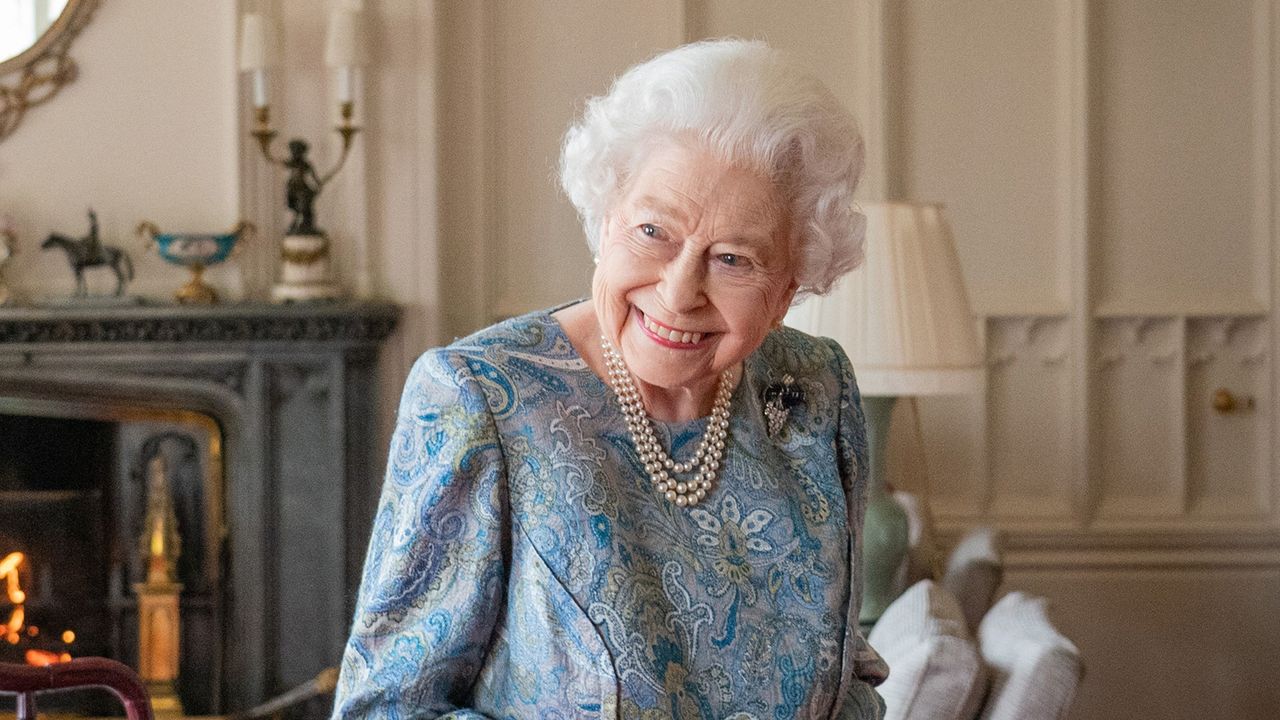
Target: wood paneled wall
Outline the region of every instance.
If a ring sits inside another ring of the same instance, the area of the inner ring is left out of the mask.
[[[1090,669],[1073,717],[1261,717],[1280,704],[1280,690],[1269,678],[1280,607],[1280,515],[1277,508],[1277,297],[1280,275],[1276,220],[1280,1],[1274,0],[1006,0],[987,2],[872,0],[783,3],[760,0],[509,0],[502,2],[366,0],[375,52],[363,86],[366,133],[329,206],[341,251],[341,273],[350,286],[408,305],[406,329],[386,365],[385,416],[409,362],[420,350],[504,317],[586,294],[590,262],[576,218],[557,188],[555,169],[560,137],[588,96],[604,91],[612,76],[657,51],[705,36],[764,37],[811,67],[860,118],[869,148],[863,197],[944,201],[948,210],[988,357],[986,390],[978,396],[919,402],[933,511],[951,534],[978,522],[997,525],[1008,533],[1008,587],[1048,594],[1065,631],[1080,644]],[[324,74],[317,57],[286,63],[290,123],[321,136],[326,109],[301,96]],[[317,52],[313,3],[298,0],[244,0],[287,17],[299,52]],[[246,205],[267,222],[279,203],[242,148]],[[1253,407],[1220,415],[1209,404],[1218,387]]]

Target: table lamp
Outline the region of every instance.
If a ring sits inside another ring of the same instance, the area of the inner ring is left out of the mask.
[[[785,323],[810,334],[834,338],[849,355],[860,388],[867,425],[869,453],[869,500],[863,530],[863,565],[864,587],[859,621],[865,626],[875,623],[893,598],[895,574],[908,552],[908,526],[905,511],[887,490],[885,461],[891,413],[897,397],[974,393],[982,388],[982,355],[957,256],[941,205],[900,202],[869,203],[863,210],[867,218],[865,265],[851,274],[828,295],[811,297],[791,310]]]

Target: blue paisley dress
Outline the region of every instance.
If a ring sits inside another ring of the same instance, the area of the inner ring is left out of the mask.
[[[719,479],[705,500],[693,509],[676,507],[656,492],[639,462],[612,389],[588,368],[548,310],[510,320],[421,356],[407,380],[336,698],[335,717],[750,720],[801,718],[881,718],[884,706],[872,686],[883,680],[887,668],[858,632],[860,532],[866,494],[864,425],[854,375],[839,345],[788,329],[774,330],[750,358],[733,397],[729,440]],[[764,395],[788,373],[803,392],[782,429],[771,437],[764,421]],[[677,462],[691,456],[706,426],[706,419],[655,425]]]

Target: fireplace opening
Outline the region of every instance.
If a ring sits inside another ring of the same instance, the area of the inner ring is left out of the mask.
[[[221,433],[214,419],[200,413],[76,401],[0,398],[0,661],[40,665],[88,655],[115,658],[153,677],[170,676],[167,702],[189,715],[221,712],[225,589],[224,584]],[[40,705],[53,711],[112,715],[111,700],[98,692],[51,694]],[[13,711],[12,698],[0,700],[0,713]],[[165,695],[163,684],[152,683],[153,694]],[[178,649],[171,662],[166,656],[175,640]]]
[[[0,483],[0,553],[12,568],[5,574],[7,609],[0,617],[7,620],[7,634],[0,646],[0,661],[31,662],[34,657],[59,659],[63,655],[103,655],[109,651],[109,633],[103,603],[107,596],[110,562],[108,546],[101,542],[114,516],[106,484],[83,468],[99,468],[104,478],[113,475],[114,428],[108,423],[68,418],[19,418],[0,414]],[[75,633],[72,642],[63,642],[63,633]],[[55,436],[67,441],[55,444],[44,440]]]

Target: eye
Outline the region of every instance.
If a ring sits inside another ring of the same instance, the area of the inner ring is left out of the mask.
[[[664,234],[660,227],[650,223],[642,223],[639,227],[640,232],[647,237],[654,239],[661,239]]]
[[[716,256],[717,260],[722,264],[728,267],[735,268],[745,268],[750,267],[751,263],[749,259],[741,255],[730,253],[721,253]]]

